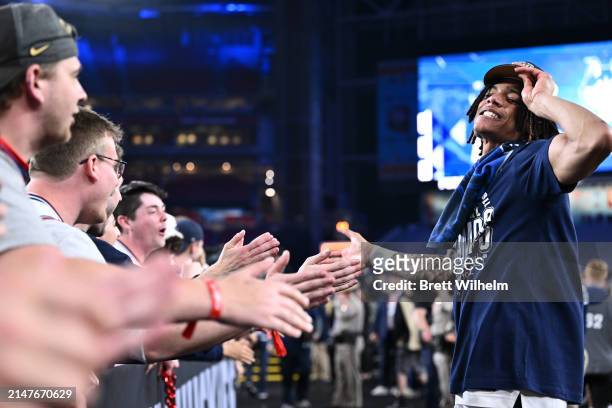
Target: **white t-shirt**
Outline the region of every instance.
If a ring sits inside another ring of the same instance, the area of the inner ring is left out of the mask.
[[[105,259],[91,239],[86,233],[73,226],[71,226],[63,222],[61,217],[51,205],[44,198],[31,193],[29,197],[45,228],[51,235],[55,243],[59,248],[65,257],[70,258],[84,259],[105,264]],[[141,344],[128,351],[127,355],[131,359],[141,362],[146,363],[146,357],[143,344]],[[140,331],[140,329],[130,329],[128,330]]]
[[[34,194],[30,194],[29,197],[42,221],[45,228],[51,235],[55,243],[66,258],[72,258],[85,259],[101,263],[106,263],[103,256],[99,251],[96,246],[86,233],[73,226],[67,224],[63,222],[60,216],[50,204],[43,198]]]

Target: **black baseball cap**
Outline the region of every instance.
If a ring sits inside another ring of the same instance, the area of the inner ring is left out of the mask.
[[[509,64],[504,64],[498,65],[488,70],[483,79],[485,85],[487,86],[502,82],[516,82],[522,84],[523,83],[521,79],[515,71],[515,68],[520,65],[524,65],[539,69],[542,69],[530,62],[524,61],[526,62],[520,62]]]
[[[76,40],[77,34],[76,29],[58,16],[52,8],[44,4],[11,3],[0,7],[0,90],[29,66],[36,63],[53,63],[78,55]]]

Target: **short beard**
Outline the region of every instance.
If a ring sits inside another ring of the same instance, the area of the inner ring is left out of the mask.
[[[71,137],[71,125],[72,121],[66,126],[53,112],[48,112],[43,116],[44,130],[43,136],[41,140],[39,148],[42,149],[52,145],[67,143]]]

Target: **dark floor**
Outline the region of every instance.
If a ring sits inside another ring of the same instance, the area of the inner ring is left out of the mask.
[[[243,387],[237,391],[237,404],[238,408],[279,408],[281,405],[281,384],[278,382],[273,382],[268,385],[269,398],[264,401],[259,401],[249,395],[245,388]],[[312,408],[327,408],[331,406],[331,398],[333,389],[331,384],[322,382],[312,382],[310,388],[310,401]],[[363,408],[384,408],[394,403],[394,397],[370,397],[370,391],[375,385],[373,381],[364,381],[363,389],[364,393]],[[421,400],[413,400],[406,408],[421,408],[425,406]]]

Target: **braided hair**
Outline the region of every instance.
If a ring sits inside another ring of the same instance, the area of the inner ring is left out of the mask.
[[[559,133],[557,126],[554,122],[537,116],[529,110],[521,98],[518,107],[516,122],[517,129],[522,136],[520,142],[529,142],[541,139],[547,139],[556,135]],[[469,123],[473,122],[476,116],[479,105],[485,97],[488,92],[493,86],[493,85],[486,85],[471,105],[467,112]],[[468,139],[468,143],[474,144],[478,136],[475,130],[473,129]],[[482,156],[482,144],[479,150]]]

